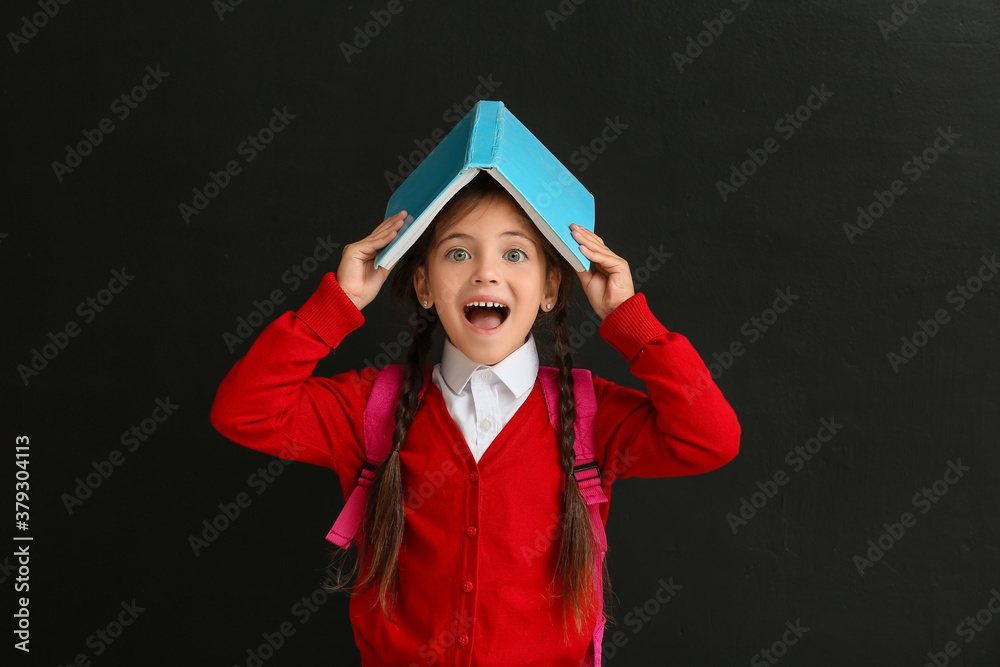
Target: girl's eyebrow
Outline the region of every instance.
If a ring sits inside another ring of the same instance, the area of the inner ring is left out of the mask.
[[[520,230],[509,230],[500,234],[500,238],[513,237],[519,237],[523,239],[534,246],[535,244],[534,240]],[[474,240],[472,236],[458,232],[453,232],[440,240],[437,245],[439,246],[452,239],[458,239],[465,240],[466,242]]]

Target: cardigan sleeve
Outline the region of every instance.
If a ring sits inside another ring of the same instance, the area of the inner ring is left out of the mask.
[[[376,372],[374,368],[351,371],[330,378],[310,377],[316,364],[338,346],[344,337],[364,322],[364,316],[338,285],[334,272],[323,277],[317,290],[298,311],[284,313],[264,329],[248,350],[223,379],[211,408],[210,421],[221,434],[240,445],[283,458],[332,468],[349,476],[357,472],[354,467],[363,457],[363,412]]]
[[[735,414],[712,379],[704,362],[684,336],[667,330],[650,311],[644,294],[636,293],[604,318],[599,330],[600,335],[630,362],[631,373],[645,383],[649,395],[594,377],[598,406],[595,423],[597,447],[605,447],[602,471],[608,479],[634,476],[657,477],[688,475],[711,471],[732,460],[738,452],[741,429]]]

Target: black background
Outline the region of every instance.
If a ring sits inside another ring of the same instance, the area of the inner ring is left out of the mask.
[[[281,276],[312,253],[320,237],[343,246],[367,235],[384,217],[388,173],[438,128],[449,129],[448,110],[483,95],[503,101],[597,197],[597,233],[632,266],[634,279],[665,326],[688,337],[715,373],[742,426],[741,454],[718,472],[689,478],[625,480],[616,484],[608,530],[618,621],[654,598],[662,578],[684,587],[654,615],[607,629],[607,665],[757,665],[791,622],[810,628],[779,660],[786,665],[921,665],[952,640],[961,651],[951,665],[1000,665],[1000,616],[969,638],[956,626],[982,609],[1000,585],[998,542],[998,279],[982,264],[998,252],[998,4],[984,0],[897,2],[897,29],[883,33],[895,10],[889,2],[562,2],[538,3],[406,2],[348,62],[342,49],[387,3],[243,2],[225,13],[203,0],[171,3],[72,2],[4,56],[4,210],[0,254],[5,289],[3,434],[13,497],[15,435],[30,436],[30,570],[31,654],[12,650],[19,664],[69,665],[82,653],[94,665],[240,665],[284,621],[296,631],[264,665],[357,664],[345,598],[330,598],[306,624],[291,608],[317,588],[328,560],[325,534],[344,501],[331,470],[290,464],[259,494],[248,478],[273,459],[230,443],[211,428],[207,415],[219,381],[251,343],[228,346],[222,337],[276,288],[286,299],[265,321],[300,305],[341,258],[338,250],[295,290]],[[405,328],[383,294],[365,311],[366,324],[316,369],[330,376],[371,360]],[[575,362],[605,378],[642,389],[621,357],[597,335],[580,347]],[[253,503],[196,556],[188,540],[242,491]],[[243,170],[187,224],[178,207],[235,158]],[[734,534],[726,517],[781,469],[789,481]],[[917,523],[861,575],[854,559],[908,510]],[[267,125],[276,107],[296,116],[251,163],[238,153],[238,144]],[[770,138],[780,147],[725,201],[716,186]],[[58,178],[53,167],[106,117],[116,126],[77,167]],[[850,238],[845,228],[898,178],[907,188],[864,233]],[[26,383],[18,369],[72,320],[80,332]],[[180,407],[132,452],[119,439],[167,398]],[[76,308],[123,269],[135,278],[89,323]],[[823,417],[844,425],[800,471],[784,455],[816,434]],[[923,515],[911,500],[960,459],[968,471]],[[69,512],[65,497],[117,449],[125,462]],[[110,104],[142,81],[147,66],[169,73],[125,119]],[[949,317],[910,359],[893,367],[888,358],[941,308]],[[958,137],[915,182],[902,166],[950,128]],[[771,306],[779,288],[799,297],[753,342],[743,326]],[[823,86],[831,95],[789,138],[774,126]],[[110,646],[91,638],[132,601],[144,610]],[[20,32],[37,3],[7,2],[0,21],[5,33]],[[579,154],[611,120],[626,128],[585,164]],[[1,561],[9,613],[16,607],[14,541]],[[979,290],[959,311],[952,290],[970,281]],[[651,274],[638,271],[660,247],[672,257]],[[581,327],[589,307],[578,288],[571,322]],[[744,352],[723,364],[716,358],[738,341]],[[679,69],[674,53],[697,55]],[[733,22],[712,24],[727,9]]]

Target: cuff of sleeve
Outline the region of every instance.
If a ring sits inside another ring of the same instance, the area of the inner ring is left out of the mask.
[[[337,348],[346,335],[358,328],[364,323],[364,317],[361,312],[337,283],[335,273],[329,271],[322,279],[318,288],[295,314],[298,318],[302,320],[332,349]]]
[[[655,317],[650,310],[643,293],[636,293],[621,304],[605,317],[599,329],[600,336],[617,350],[631,363],[644,345],[651,339],[670,332]]]

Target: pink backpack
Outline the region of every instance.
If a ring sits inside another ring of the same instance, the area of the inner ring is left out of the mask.
[[[360,529],[369,488],[376,469],[390,452],[395,421],[395,409],[404,370],[401,364],[392,364],[383,368],[376,377],[364,413],[364,434],[367,460],[359,471],[357,484],[326,539],[344,549],[348,548]],[[594,567],[595,594],[603,601],[602,563],[607,549],[606,535],[600,512],[600,505],[609,501],[601,486],[601,473],[595,459],[593,421],[597,406],[591,373],[584,369],[573,369],[576,418],[574,448],[576,464],[574,471],[582,496],[587,504],[599,549]],[[538,374],[550,422],[558,434],[558,368],[540,366]],[[602,613],[598,618],[591,645],[581,667],[600,667],[602,642],[605,620]],[[418,397],[418,403],[431,382],[432,368],[426,368],[424,383]]]

